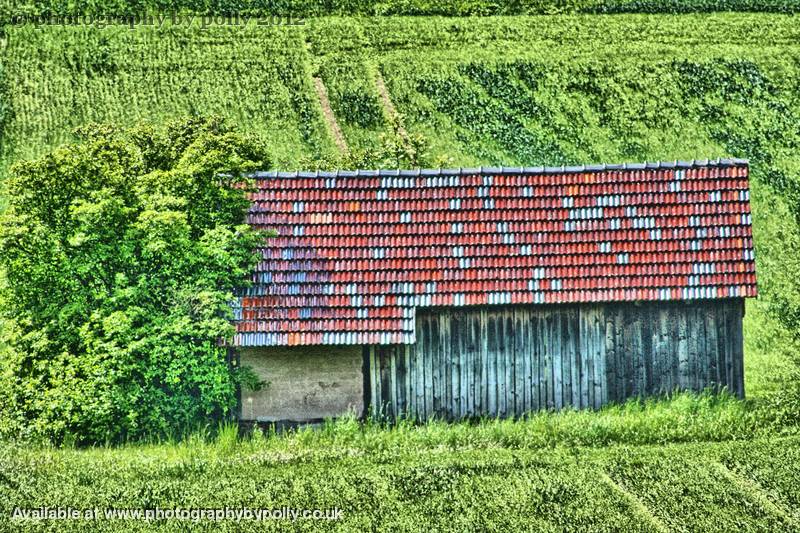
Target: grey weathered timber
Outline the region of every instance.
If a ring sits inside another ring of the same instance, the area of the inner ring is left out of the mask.
[[[453,419],[483,416],[517,417],[538,409],[597,408],[607,403],[683,390],[726,389],[739,396],[744,396],[742,329],[743,302],[740,298],[683,302],[642,302],[571,305],[446,308],[419,309],[416,320],[417,344],[364,348],[369,370],[372,414],[390,417],[408,417],[423,421],[434,418]]]

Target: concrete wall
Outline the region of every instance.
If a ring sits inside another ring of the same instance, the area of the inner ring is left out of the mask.
[[[249,366],[264,380],[271,383],[258,392],[242,390],[241,419],[264,421],[303,421],[340,416],[350,411],[360,416],[363,408],[362,346],[296,346],[292,347],[242,348],[240,352],[240,364]]]

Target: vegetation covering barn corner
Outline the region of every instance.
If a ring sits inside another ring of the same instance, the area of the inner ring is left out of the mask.
[[[237,331],[233,343],[242,348],[242,362],[259,369],[270,388],[243,395],[242,419],[263,421],[320,419],[370,407],[373,414],[416,419],[515,416],[539,409],[594,407],[631,398],[682,390],[725,389],[744,396],[743,338],[742,334],[743,298],[756,295],[747,162],[742,160],[703,161],[562,167],[259,173],[248,220],[256,229],[274,228],[278,233],[265,247],[251,286],[244,291],[235,312]]]

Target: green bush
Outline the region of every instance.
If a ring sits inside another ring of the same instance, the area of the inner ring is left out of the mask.
[[[226,361],[226,349],[218,341],[232,336],[230,303],[234,287],[242,285],[258,258],[253,250],[264,236],[245,224],[246,188],[239,186],[241,172],[269,166],[262,144],[254,138],[239,134],[217,119],[192,119],[170,123],[163,131],[144,126],[124,130],[96,124],[77,131],[81,142],[59,148],[41,159],[15,164],[7,183],[8,207],[0,219],[0,262],[4,275],[0,304],[3,324],[0,364],[0,432],[7,437],[24,435],[82,442],[116,441],[176,431],[228,415],[235,404],[235,375]]]

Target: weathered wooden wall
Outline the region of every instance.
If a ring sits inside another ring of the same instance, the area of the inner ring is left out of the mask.
[[[515,306],[487,308],[446,308],[417,311],[417,344],[365,347],[370,384],[365,393],[374,414],[411,416],[419,420],[434,418],[453,419],[478,416],[519,416],[530,410],[597,407],[609,402],[669,392],[678,389],[697,390],[726,387],[737,395],[744,396],[742,330],[743,301],[739,299],[699,301],[549,306]]]

